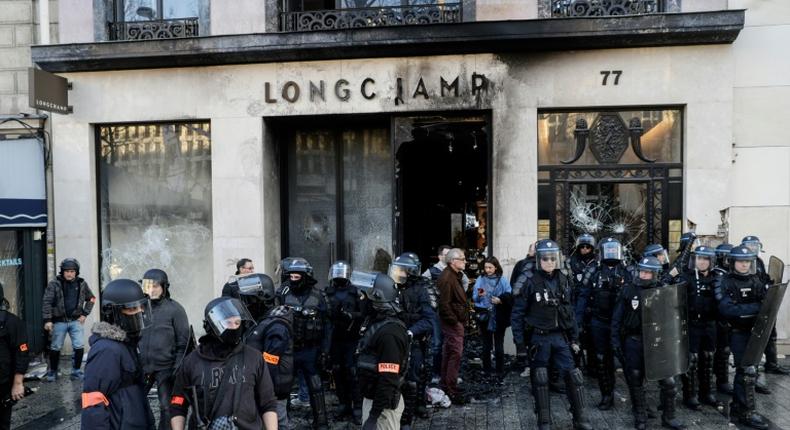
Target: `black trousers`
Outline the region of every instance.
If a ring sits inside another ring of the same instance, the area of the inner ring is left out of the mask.
[[[0,403],[0,430],[10,430],[12,407],[7,407]],[[12,385],[12,381],[8,381],[8,382],[0,384],[0,400],[4,399],[10,394]]]

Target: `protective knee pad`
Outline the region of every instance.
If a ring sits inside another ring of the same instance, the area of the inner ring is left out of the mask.
[[[660,380],[659,379],[659,384],[662,389],[665,390],[674,390],[676,387],[676,382],[674,378],[675,377],[671,377]]]
[[[306,379],[308,387],[308,391],[311,393],[322,392],[322,383],[321,379],[319,375],[313,375]]]
[[[579,386],[583,386],[584,382],[583,374],[581,370],[577,368],[572,369],[574,370],[569,371],[569,375],[570,379],[574,385]]]
[[[549,379],[548,373],[548,369],[544,367],[535,368],[534,383],[539,386],[543,386],[548,385]]]

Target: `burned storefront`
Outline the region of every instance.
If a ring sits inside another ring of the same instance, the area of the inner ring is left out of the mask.
[[[219,292],[239,257],[253,258],[257,270],[273,274],[280,258],[291,254],[308,258],[321,281],[333,260],[346,259],[359,269],[373,269],[382,253],[417,252],[427,266],[441,243],[462,247],[470,255],[496,255],[509,269],[537,238],[551,236],[567,247],[581,230],[621,236],[634,249],[655,241],[671,247],[692,221],[698,232],[715,235],[721,222],[717,194],[731,170],[732,45],[743,25],[743,11],[717,11],[569,19],[529,17],[523,19],[294,32],[235,34],[222,24],[227,15],[211,16],[211,37],[99,43],[86,34],[68,44],[34,48],[33,57],[38,67],[61,74],[74,83],[70,96],[75,112],[53,117],[55,199],[58,251],[84,259],[97,284],[119,276],[136,278],[150,265],[172,271],[173,293],[183,298],[191,318],[197,320],[203,304]],[[75,198],[87,203],[77,207],[68,203]]]

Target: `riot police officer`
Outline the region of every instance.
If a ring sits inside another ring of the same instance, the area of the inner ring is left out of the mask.
[[[362,402],[358,384],[356,370],[355,351],[360,337],[359,332],[365,316],[363,304],[356,287],[349,282],[353,267],[347,262],[342,260],[336,262],[330,267],[328,276],[329,284],[325,291],[327,297],[333,329],[330,350],[330,357],[334,382],[339,403],[335,418],[341,420],[350,416],[355,425],[361,424],[362,408]]]
[[[170,285],[167,273],[160,269],[151,269],[145,272],[141,281],[144,293],[148,295],[151,301],[152,321],[151,327],[143,332],[139,345],[140,353],[147,382],[149,387],[156,383],[160,409],[159,430],[170,429],[169,403],[174,379],[174,372],[176,367],[184,357],[190,337],[190,327],[185,310],[179,303],[170,297]]]
[[[426,360],[428,354],[435,316],[428,293],[429,284],[427,280],[420,275],[420,262],[416,255],[409,253],[404,253],[396,258],[389,267],[389,276],[397,285],[402,312],[399,316],[405,324],[412,339],[410,353],[409,367],[406,373],[406,379],[402,389],[405,406],[401,419],[401,429],[409,430],[418,407],[423,415],[427,415],[424,392],[428,382],[429,375]]]
[[[707,246],[698,246],[694,250],[689,261],[691,267],[682,274],[687,293],[689,344],[690,357],[688,370],[686,374],[681,376],[683,404],[693,410],[698,410],[702,403],[716,407],[718,403],[714,393],[713,382],[713,360],[716,347],[717,303],[715,296],[715,286],[719,277],[713,269],[716,257],[715,250]]]
[[[730,346],[734,357],[736,372],[734,380],[734,394],[731,406],[731,415],[737,418],[743,424],[756,429],[767,429],[768,425],[763,417],[756,412],[755,389],[757,370],[754,366],[742,363],[743,356],[757,316],[761,308],[766,291],[764,284],[757,275],[757,255],[745,246],[741,245],[732,248],[729,256],[731,271],[723,277],[716,293],[719,311],[723,317],[727,319],[731,328]]]
[[[730,329],[728,321],[717,312],[716,341],[716,350],[714,356],[714,363],[713,367],[716,380],[717,391],[731,396],[733,392],[733,387],[729,380],[729,358],[731,354],[730,345]],[[719,278],[730,272],[729,255],[733,245],[728,243],[724,243],[717,246],[715,250],[716,256],[716,265],[714,270]]]
[[[25,324],[15,315],[9,311],[9,302],[4,298],[3,286],[0,282],[0,429],[5,430],[10,429],[12,409],[12,404],[7,403],[7,399],[14,403],[22,399],[25,395],[25,388],[23,384],[24,376],[27,370],[29,362],[29,356]]]
[[[92,334],[89,340],[91,346],[86,364],[82,395],[81,429],[90,429],[153,428],[155,421],[147,399],[142,365],[137,350],[142,331],[151,325],[151,303],[138,283],[129,279],[116,279],[107,284],[102,293],[101,321],[92,327]]]
[[[771,332],[765,351],[765,360],[764,369],[766,373],[785,375],[790,375],[790,370],[785,367],[778,364],[777,348],[776,344],[777,338],[777,334],[775,325]],[[742,245],[749,247],[757,256],[756,263],[757,274],[768,288],[777,281],[772,279],[765,269],[765,265],[760,255],[763,249],[760,239],[756,236],[751,235],[743,238]],[[758,386],[758,392],[760,391]]]
[[[536,246],[537,269],[534,275],[526,280],[519,299],[515,302],[512,315],[512,326],[514,339],[519,346],[529,345],[532,387],[539,430],[548,430],[552,423],[550,407],[548,366],[552,364],[557,368],[564,378],[575,429],[592,429],[584,412],[584,392],[582,372],[574,365],[572,350],[578,351],[578,334],[572,301],[572,292],[569,279],[559,270],[562,266],[562,256],[559,246],[555,241],[548,239],[539,241]],[[525,323],[529,330],[524,331]]]
[[[671,267],[668,252],[661,244],[650,244],[643,250],[643,257],[655,257],[661,265],[661,277],[660,282],[663,284],[668,284],[673,283],[676,277],[680,275],[680,273],[676,268]]]
[[[236,283],[242,300],[254,319],[259,322],[248,333],[245,337],[245,343],[261,353],[271,379],[277,403],[277,414],[279,428],[289,429],[289,423],[287,409],[287,404],[294,378],[293,337],[292,339],[293,313],[292,309],[284,306],[277,306],[274,286],[271,278],[263,274],[251,274],[237,279]]]
[[[327,428],[327,420],[325,399],[320,374],[326,367],[332,332],[331,323],[328,317],[328,307],[326,298],[313,276],[313,268],[306,259],[296,257],[287,261],[283,271],[289,279],[282,283],[279,291],[280,303],[294,309],[294,370],[303,374],[308,386],[309,395],[313,418],[313,427],[317,429]]]
[[[642,339],[643,330],[642,326],[643,290],[661,287],[659,282],[662,264],[657,258],[651,256],[642,258],[637,264],[637,274],[632,281],[622,289],[616,303],[612,319],[611,340],[614,353],[622,361],[631,399],[636,429],[645,429],[647,420],[647,407],[645,381],[645,360]],[[683,429],[683,425],[676,417],[676,384],[674,378],[670,377],[659,381],[660,389],[660,401],[662,405],[662,426],[674,429]]]
[[[599,245],[599,263],[592,277],[582,286],[576,307],[576,314],[577,320],[581,320],[588,312],[590,316],[590,330],[597,367],[596,371],[601,395],[601,400],[597,407],[601,410],[608,410],[612,408],[614,403],[615,370],[611,344],[611,321],[617,297],[621,289],[631,281],[629,273],[623,263],[623,247],[619,241],[610,237],[601,241]]]
[[[574,291],[573,297],[575,304],[580,291],[586,273],[592,272],[591,268],[596,265],[596,255],[595,253],[596,241],[594,237],[588,233],[584,233],[577,238],[575,243],[574,250],[569,259],[569,265],[572,276],[572,284]]]
[[[404,409],[404,401],[401,395],[401,389],[408,366],[410,343],[407,327],[397,316],[402,310],[399,303],[399,294],[393,280],[384,274],[355,271],[352,275],[351,281],[362,293],[369,303],[366,307],[368,315],[363,327],[362,336],[357,351],[357,365],[361,391],[363,398],[363,430],[396,430],[400,428],[401,416]]]
[[[177,373],[172,396],[170,401],[171,427],[175,430],[184,430],[187,413],[191,407],[190,428],[234,429],[247,430],[266,428],[271,429],[277,428],[277,404],[268,370],[260,352],[242,343],[245,331],[255,323],[246,308],[237,298],[219,297],[209,302],[205,307],[203,325],[207,335],[200,338],[199,348],[188,355]]]

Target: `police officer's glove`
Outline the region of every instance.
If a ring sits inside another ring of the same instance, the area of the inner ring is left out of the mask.
[[[570,348],[573,353],[573,354],[577,355],[581,352],[581,348],[580,347],[576,342],[572,342],[570,345]]]
[[[413,332],[411,330],[407,330],[407,334],[410,340],[413,340],[414,336]]]

